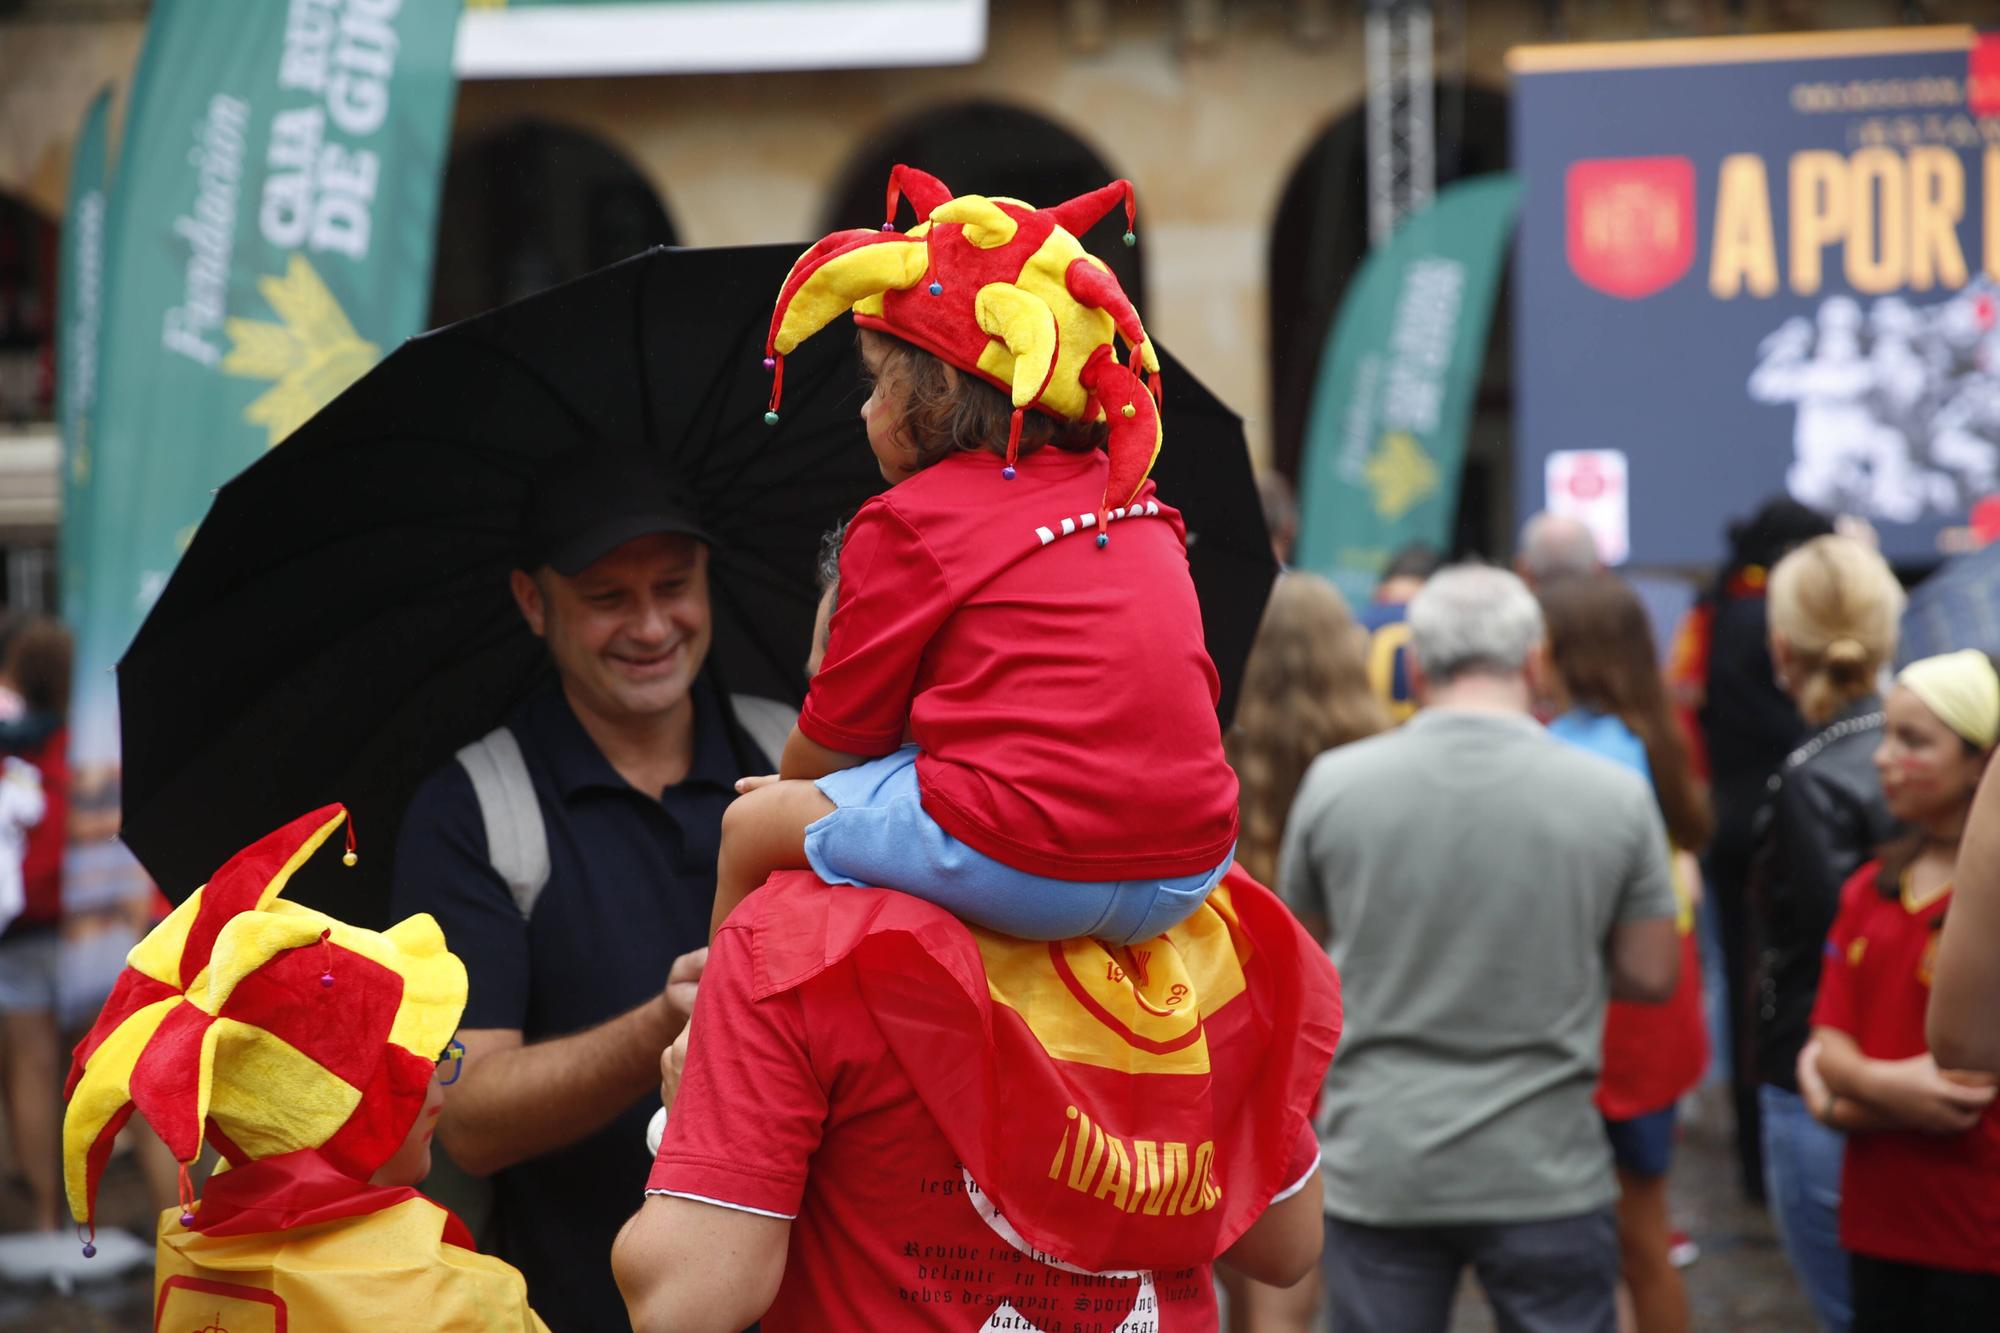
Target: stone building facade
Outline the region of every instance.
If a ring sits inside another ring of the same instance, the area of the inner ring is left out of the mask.
[[[940,172],[957,190],[1002,192],[985,177],[1043,169],[1042,179],[1085,187],[1124,175],[1137,186],[1142,281],[1137,300],[1151,330],[1245,416],[1254,456],[1290,471],[1311,377],[1342,288],[1365,249],[1362,0],[991,0],[986,55],[972,66],[789,73],[467,81],[460,88],[440,249],[438,315],[453,315],[565,276],[616,249],[669,240],[696,246],[812,238],[880,194],[882,164],[900,151],[950,138],[955,169]],[[1911,8],[1891,0],[1466,0],[1438,7],[1439,179],[1505,166],[1506,50],[1517,43],[1896,24]],[[143,31],[143,4],[23,0],[14,18],[0,21],[0,194],[58,224],[75,126],[98,86],[128,83]],[[1466,500],[1481,532],[1506,521],[1505,337],[1499,337],[1472,439]],[[531,180],[507,181],[520,134],[538,140],[549,169]],[[1929,19],[1972,22],[1978,4],[1933,0]]]

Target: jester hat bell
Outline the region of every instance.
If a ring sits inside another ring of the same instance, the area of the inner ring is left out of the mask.
[[[1131,244],[1135,209],[1131,184],[1122,179],[1052,208],[1040,209],[1016,200],[954,193],[935,177],[906,165],[895,166],[888,182],[886,219],[880,231],[842,230],[822,239],[797,260],[780,291],[767,339],[766,364],[775,374],[768,422],[778,421],[784,356],[843,312],[852,311],[856,324],[905,340],[1009,393],[1014,407],[1004,475],[1013,476],[1024,410],[1032,408],[1071,422],[1108,421],[1110,469],[1098,530],[1103,538],[1103,510],[1128,504],[1150,471],[1161,444],[1158,357],[1136,312],[1107,265],[1085,251],[1077,238],[1122,201]],[[905,233],[895,230],[901,200],[908,199],[920,221]],[[1113,343],[1121,336],[1129,348],[1128,364],[1119,364]]]
[[[69,1206],[80,1223],[90,1225],[97,1190],[116,1135],[136,1108],[181,1162],[184,1223],[194,1207],[184,1165],[197,1160],[204,1136],[231,1165],[311,1148],[352,1178],[365,1181],[398,1150],[423,1106],[439,1055],[457,1026],[467,993],[467,973],[430,915],[415,915],[380,933],[354,927],[278,897],[292,875],[349,817],[337,803],[306,814],[240,851],[133,949],[95,1025],[76,1049],[65,1090],[64,1165]]]

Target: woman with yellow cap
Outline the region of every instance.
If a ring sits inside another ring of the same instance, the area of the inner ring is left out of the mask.
[[[1951,897],[1955,856],[1980,781],[2000,736],[2000,674],[1986,654],[1969,650],[1917,661],[1902,671],[1884,704],[1885,724],[1874,758],[1889,809],[1909,830],[1848,880],[1827,946],[1812,1022],[1814,1035],[1798,1059],[1801,1091],[1816,1118],[1846,1132],[1839,1234],[1849,1258],[1854,1331],[1925,1328],[1933,1333],[1990,1328],[2000,1301],[2000,1118],[1993,1078],[1941,1069],[1925,1045],[1924,1023],[1939,935]]]
[[[67,1089],[63,1160],[71,1210],[94,1238],[94,1198],[115,1137],[136,1109],[181,1162],[181,1204],[162,1215],[157,1233],[155,1328],[508,1330],[546,1333],[514,1268],[477,1252],[463,1223],[413,1188],[429,1170],[429,1139],[442,1103],[438,1082],[452,1078],[463,1052],[453,1037],[466,996],[466,971],[429,915],[416,915],[378,934],[279,898],[290,876],[347,820],[346,809],[334,804],[301,817],[240,852],[134,948],[96,1023],[76,1051]],[[224,1161],[197,1200],[187,1175],[206,1139]]]

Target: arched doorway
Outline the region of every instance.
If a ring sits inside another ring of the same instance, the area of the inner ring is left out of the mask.
[[[515,124],[456,147],[448,162],[442,195],[430,317],[432,326],[453,322],[581,275],[656,245],[676,243],[676,228],[650,184],[619,152],[587,132],[556,124],[530,121]]]
[[[54,344],[57,300],[58,230],[54,223],[30,205],[14,197],[0,193],[0,422],[13,425],[51,420],[54,406]]]
[[[857,153],[837,179],[825,218],[825,229],[880,226],[888,171],[900,161],[932,173],[957,192],[1015,198],[1046,207],[1102,186],[1119,176],[1093,149],[1061,125],[1029,110],[1000,103],[975,102],[918,112],[884,131]],[[1082,238],[1085,247],[1108,264],[1143,316],[1145,199],[1139,196],[1139,247],[1124,246],[1125,216],[1117,209]]]
[[[60,450],[51,422],[55,411],[56,336],[59,236],[57,225],[24,200],[0,193],[0,429],[0,501],[0,614],[44,611],[56,605],[55,529],[58,518]]]
[[[1287,477],[1296,480],[1305,426],[1321,358],[1348,284],[1369,249],[1365,114],[1359,106],[1331,124],[1309,147],[1288,180],[1272,225],[1269,252],[1269,334],[1273,465]],[[1453,543],[1459,552],[1498,553],[1510,543],[1511,363],[1510,278],[1503,278],[1490,333],[1461,486]],[[1447,81],[1436,88],[1437,185],[1509,167],[1507,95],[1476,86]]]

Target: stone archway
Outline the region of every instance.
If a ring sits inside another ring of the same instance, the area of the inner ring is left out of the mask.
[[[677,243],[677,231],[665,206],[644,176],[615,148],[589,132],[545,121],[522,121],[455,147],[449,157],[442,196],[430,316],[432,326],[453,322],[579,276],[655,245]]]
[[[0,423],[46,422],[53,417],[58,253],[58,228],[35,207],[14,196],[0,193]]]
[[[1268,315],[1273,466],[1290,478],[1297,477],[1304,431],[1320,361],[1348,284],[1369,249],[1364,110],[1357,106],[1328,125],[1303,154],[1287,181],[1272,222],[1268,254]],[[1504,277],[1489,339],[1455,528],[1456,548],[1490,553],[1507,546],[1511,493],[1507,471],[1511,449],[1511,333],[1509,280]],[[1437,87],[1437,184],[1508,168],[1508,96],[1474,85],[1448,82]]]

